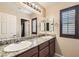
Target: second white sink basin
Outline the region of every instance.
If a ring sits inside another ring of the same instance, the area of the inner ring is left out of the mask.
[[[4,48],[5,53],[6,52],[10,52],[19,51],[23,49],[27,48],[32,45],[32,42],[26,41],[21,41],[23,42],[15,43],[11,44]]]

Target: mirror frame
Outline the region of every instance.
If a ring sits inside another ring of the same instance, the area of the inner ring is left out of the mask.
[[[31,27],[32,31],[32,34],[37,34],[37,18],[33,18],[32,21],[31,25],[32,23],[32,29]],[[36,20],[36,26],[35,29],[36,27],[36,32],[33,32],[33,21]]]

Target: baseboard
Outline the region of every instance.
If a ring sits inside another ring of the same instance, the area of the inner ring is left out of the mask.
[[[55,53],[55,56],[60,57],[64,57],[64,56],[57,53]]]

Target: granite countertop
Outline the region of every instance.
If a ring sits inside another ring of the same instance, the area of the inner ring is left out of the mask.
[[[49,35],[48,37],[47,35],[45,39],[45,36],[32,38],[33,39],[25,39],[28,41],[32,42],[32,45],[28,47],[27,48],[20,51],[12,52],[4,52],[3,49],[7,46],[9,45],[4,45],[0,46],[0,57],[12,57],[23,52],[28,50],[36,46],[40,45],[40,44],[45,42],[46,41],[51,40],[49,39],[55,38],[55,35]]]

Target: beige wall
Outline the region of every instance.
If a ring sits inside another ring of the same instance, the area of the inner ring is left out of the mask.
[[[7,5],[4,3],[0,3],[0,12],[3,12],[9,14],[15,15],[17,18],[17,23],[16,28],[17,26],[16,30],[17,32],[17,36],[20,36],[21,34],[21,18],[28,20],[32,19],[31,18],[30,15],[29,15],[25,13],[19,12],[19,10],[18,10],[14,7],[11,5]],[[30,34],[31,29],[29,32]]]
[[[56,53],[57,53],[64,56],[79,56],[79,46],[78,48],[79,43],[79,39],[74,39],[61,37],[59,36],[60,32],[60,9],[63,9],[74,5],[79,4],[79,3],[75,2],[76,3],[66,3],[62,2],[64,3],[55,3],[50,6],[46,8],[46,12],[47,16],[46,14],[47,18],[52,18],[53,17],[55,22],[54,25],[55,23],[54,28],[55,32],[54,30],[55,33],[57,38],[56,43]]]

